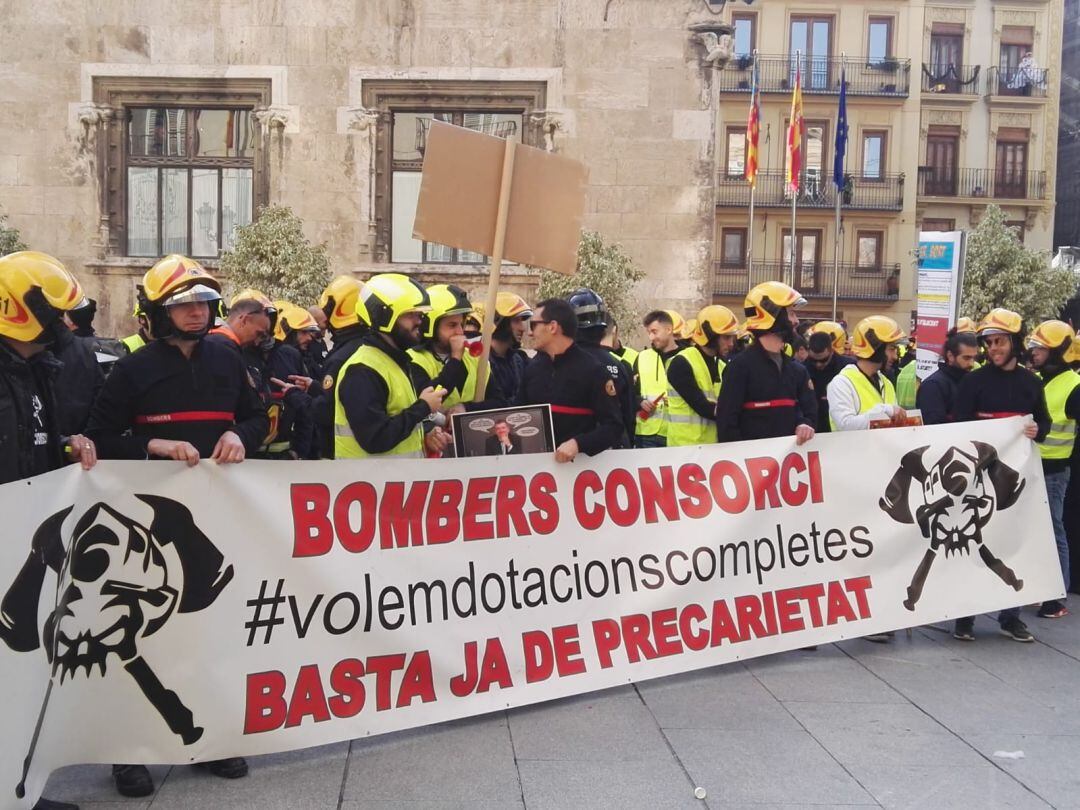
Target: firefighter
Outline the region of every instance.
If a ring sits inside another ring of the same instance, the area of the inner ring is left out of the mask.
[[[614,382],[603,364],[576,343],[577,317],[572,306],[564,299],[549,298],[537,304],[529,324],[533,344],[537,352],[526,367],[518,404],[550,404],[556,445],[556,461],[571,462],[580,452],[591,456],[620,445],[625,431]]]
[[[602,344],[609,317],[604,300],[597,292],[588,288],[577,288],[567,299],[577,317],[577,345],[601,363],[614,383],[624,426],[624,437],[618,446],[628,448],[632,446],[631,439],[634,435],[638,400],[634,399],[633,373],[629,366]]]
[[[1050,430],[1039,445],[1054,534],[1066,592],[1070,586],[1070,560],[1068,540],[1064,525],[1064,504],[1070,478],[1070,462],[1075,444],[1077,424],[1080,419],[1080,375],[1068,367],[1076,334],[1072,327],[1060,320],[1050,320],[1041,324],[1031,333],[1026,342],[1033,368],[1043,381],[1045,399],[1051,421]],[[1059,618],[1068,614],[1065,604],[1058,600],[1050,600],[1040,605],[1038,616],[1044,618]]]
[[[102,458],[138,459],[159,458],[185,461],[191,467],[204,457],[220,463],[239,463],[256,451],[268,431],[268,419],[239,354],[206,338],[221,301],[220,284],[195,260],[175,254],[160,259],[144,276],[139,307],[147,314],[149,344],[117,362],[92,410],[88,433],[97,443]],[[151,776],[144,765],[113,765],[113,777],[118,793],[131,797],[150,795],[155,790]],[[232,779],[246,776],[248,769],[245,759],[235,757],[203,764],[215,776]]]
[[[129,354],[141,349],[152,340],[149,335],[149,321],[147,316],[140,306],[141,294],[141,288],[136,289],[136,302],[131,316],[136,319],[138,326],[137,332],[124,338],[120,341]]]
[[[312,399],[310,393],[318,388],[307,372],[301,347],[310,345],[319,329],[309,312],[289,302],[283,300],[272,302],[277,314],[272,345],[269,349],[256,349],[263,354],[263,361],[271,388],[271,397],[281,405],[277,434],[271,445],[262,450],[260,457],[271,459],[305,459],[313,457],[314,426],[312,420]]]
[[[421,344],[407,350],[413,366],[411,375],[418,391],[430,386],[447,390],[442,406],[446,410],[463,411],[467,403],[474,409],[503,407],[507,401],[496,377],[490,375],[484,402],[473,404],[477,386],[479,358],[467,350],[463,324],[464,317],[474,309],[467,295],[460,287],[450,284],[437,284],[426,288],[431,308],[424,315],[421,327]]]
[[[727,363],[717,408],[718,437],[721,442],[795,435],[798,446],[813,438],[817,416],[817,402],[806,369],[784,354],[784,348],[794,337],[798,319],[793,310],[806,302],[798,291],[781,282],[771,281],[756,285],[744,299],[745,328],[753,341]]]
[[[1023,320],[1018,313],[1002,308],[997,308],[990,311],[977,325],[978,342],[984,347],[987,359],[985,365],[965,376],[958,386],[955,408],[955,421],[960,422],[1021,416],[1029,416],[1022,429],[1027,438],[1040,442],[1047,436],[1052,424],[1045,401],[1042,379],[1018,363],[1023,350]],[[1015,641],[1030,643],[1034,638],[1020,617],[1019,607],[1000,611],[997,618],[1002,633]],[[974,641],[974,617],[957,619],[954,628],[954,638],[964,641]]]
[[[649,338],[650,346],[637,354],[634,365],[636,396],[639,406],[635,427],[635,448],[660,447],[667,445],[668,424],[666,419],[668,404],[667,399],[669,386],[666,371],[667,363],[681,351],[676,341],[673,322],[669,313],[664,310],[653,310],[644,316],[642,323]]]
[[[76,460],[87,470],[97,462],[94,442],[82,435],[63,435],[59,429],[58,394],[54,384],[60,364],[49,348],[56,338],[69,332],[62,319],[82,298],[82,291],[78,282],[56,258],[38,252],[19,251],[0,258],[0,428],[0,483],[7,483],[42,474]],[[77,805],[40,797],[33,810],[78,810]]]
[[[666,375],[668,384],[667,406],[667,446],[685,446],[717,442],[716,410],[726,358],[734,344],[738,328],[737,317],[727,308],[716,304],[703,309],[696,320],[698,324],[690,338],[690,346],[680,349],[667,363]]]
[[[449,435],[437,427],[426,438],[421,424],[428,416],[441,408],[446,392],[445,388],[425,387],[418,396],[411,375],[411,361],[407,351],[420,343],[420,329],[425,312],[431,310],[427,291],[410,277],[395,273],[385,273],[373,277],[366,282],[356,304],[357,312],[369,330],[357,349],[340,367],[334,394],[335,459],[363,458],[379,455],[422,458],[424,451],[439,455],[449,443]]]
[[[978,352],[978,343],[974,331],[960,331],[958,327],[949,331],[943,347],[943,354],[938,363],[938,369],[919,385],[916,395],[916,403],[924,424],[943,424],[953,421],[956,393],[960,382],[973,368]]]
[[[816,395],[818,408],[816,432],[822,433],[830,431],[827,392],[828,385],[841,370],[853,360],[845,355],[847,336],[845,329],[840,323],[833,321],[821,321],[810,327],[806,332],[808,356],[803,364],[807,370]]]
[[[489,359],[490,373],[489,382],[495,380],[505,399],[513,399],[519,388],[529,356],[521,349],[521,342],[527,330],[527,324],[532,315],[532,310],[524,299],[510,291],[499,291],[497,295],[494,322]],[[475,305],[472,316],[466,315],[465,338],[471,337],[467,322],[473,316],[476,321],[473,339],[480,339],[484,310],[483,305]]]
[[[341,275],[332,280],[320,296],[319,307],[326,318],[333,345],[319,371],[318,384],[321,390],[314,396],[312,408],[318,445],[321,456],[328,459],[334,458],[334,424],[335,390],[341,367],[359,348],[368,328],[360,320],[358,304],[363,286],[362,282],[350,275]]]
[[[608,325],[605,331],[605,335],[602,344],[608,347],[614,355],[620,359],[633,369],[639,352],[631,347],[626,346],[622,343],[618,325],[612,316]]]
[[[895,425],[903,424],[907,417],[906,411],[898,405],[894,384],[883,374],[890,357],[895,358],[897,343],[904,337],[904,333],[893,319],[885,316],[869,316],[856,325],[852,337],[852,353],[856,361],[842,368],[828,385],[827,394],[831,431],[866,430],[872,421],[888,420]]]

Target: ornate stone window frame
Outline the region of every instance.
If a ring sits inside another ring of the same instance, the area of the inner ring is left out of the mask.
[[[548,89],[546,81],[432,80],[400,79],[364,79],[361,93],[362,105],[375,123],[372,187],[375,234],[373,260],[382,263],[390,262],[392,199],[392,152],[390,146],[392,114],[396,111],[445,111],[466,108],[473,110],[521,113],[523,122],[522,142],[528,145],[543,147],[550,136],[548,130],[551,125],[546,107]]]
[[[85,106],[79,115],[83,125],[95,132],[97,170],[99,185],[99,249],[103,258],[126,258],[127,239],[125,127],[129,108],[149,105],[251,109],[261,124],[253,161],[253,212],[269,202],[268,150],[270,141],[270,130],[276,121],[272,113],[271,79],[266,78],[157,77],[137,76],[94,76],[92,87],[92,104]]]

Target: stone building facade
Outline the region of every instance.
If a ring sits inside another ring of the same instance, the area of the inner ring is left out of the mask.
[[[100,303],[103,333],[129,330],[135,282],[157,255],[175,250],[200,256],[209,267],[261,203],[287,203],[303,218],[310,239],[327,242],[335,271],[364,274],[394,269],[478,289],[487,271],[479,258],[412,241],[410,220],[426,125],[434,116],[564,153],[587,163],[590,171],[586,226],[623,245],[647,273],[640,299],[693,311],[707,299],[712,272],[715,118],[706,54],[692,25],[719,21],[714,4],[701,0],[203,0],[17,0],[9,4],[0,39],[0,209],[33,247],[56,254],[77,272]],[[528,291],[537,277],[524,268],[509,268],[507,284]]]

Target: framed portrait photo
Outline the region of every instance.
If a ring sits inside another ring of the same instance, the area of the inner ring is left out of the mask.
[[[452,418],[455,453],[458,458],[484,456],[511,456],[535,453],[553,453],[555,449],[551,411],[548,404],[454,414]]]

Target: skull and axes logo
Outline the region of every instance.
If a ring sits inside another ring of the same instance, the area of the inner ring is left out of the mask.
[[[103,676],[113,658],[128,672],[170,728],[188,746],[204,734],[179,696],[163,684],[139,651],[139,641],[159,631],[175,613],[194,613],[210,606],[234,576],[232,566],[224,566],[224,556],[195,524],[189,508],[174,500],[152,495],[135,495],[154,511],[148,528],[102,502],[90,507],[77,521],[65,548],[61,530],[73,507],[69,507],[45,519],[34,533],[30,553],[0,604],[0,638],[12,651],[27,652],[43,647],[53,670],[23,771],[23,781],[15,791],[21,797],[56,675],[62,683],[82,670],[89,678],[95,670]],[[39,632],[38,607],[45,577],[50,568],[57,576],[55,603]]]
[[[1019,473],[1001,461],[995,448],[983,442],[972,442],[974,454],[953,446],[928,469],[922,457],[928,448],[922,447],[905,454],[879,502],[880,508],[899,523],[918,525],[923,536],[930,544],[912,578],[903,606],[913,612],[937,553],[943,550],[946,558],[954,554],[971,554],[971,543],[976,544],[982,562],[1003,581],[1017,592],[1023,588],[1023,581],[984,544],[983,530],[997,510],[1007,509],[1016,503],[1025,485]],[[920,502],[912,514],[910,501],[913,485],[917,483]]]

